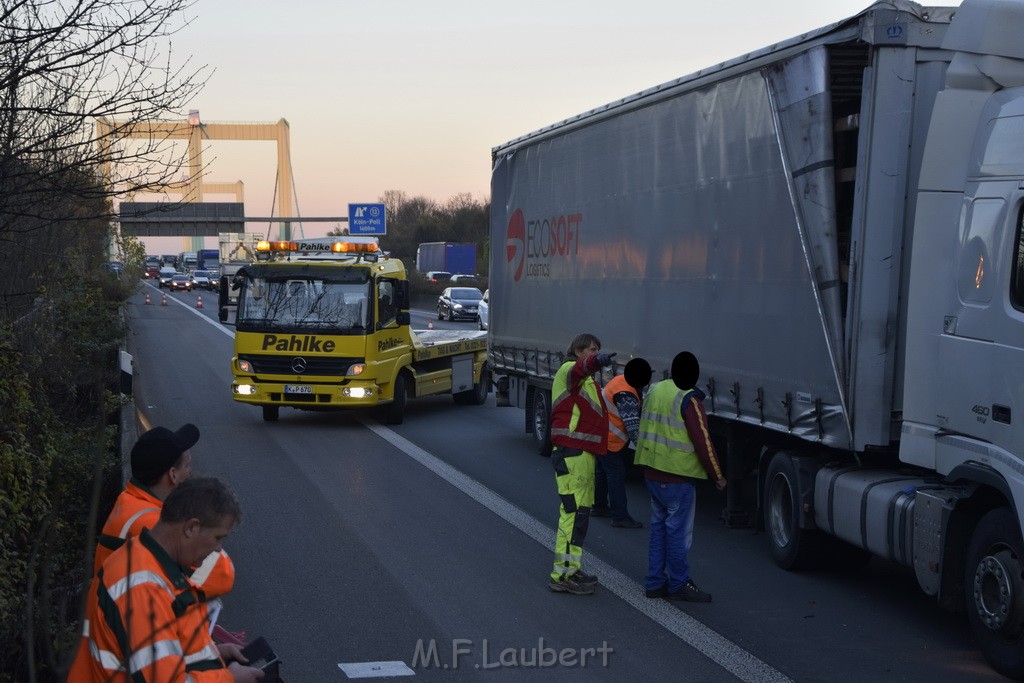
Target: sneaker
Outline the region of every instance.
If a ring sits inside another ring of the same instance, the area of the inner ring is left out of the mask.
[[[613,520],[611,527],[621,528],[636,529],[643,528],[643,523],[630,517],[625,518],[627,519],[619,520]]]
[[[595,575],[586,573],[581,569],[572,574],[571,576],[584,585],[596,585],[598,582],[598,577]]]
[[[645,596],[648,598],[664,598],[668,596],[668,590],[666,585],[663,585],[655,589],[645,589]]]
[[[610,509],[606,507],[595,507],[591,509],[590,516],[593,517],[610,517],[611,513]]]
[[[585,584],[581,582],[574,575],[558,580],[551,579],[549,582],[549,589],[553,592],[561,592],[580,595],[589,595],[595,592],[595,584]]]
[[[693,602],[712,602],[712,595],[699,589],[691,578],[685,583],[683,587],[674,592],[670,592],[667,596],[668,600],[673,600]]]

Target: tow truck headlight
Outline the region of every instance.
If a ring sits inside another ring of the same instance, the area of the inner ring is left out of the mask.
[[[365,369],[365,364],[352,364],[348,370],[347,375],[352,376],[357,376],[362,374]]]
[[[256,394],[256,388],[254,385],[246,384],[241,384],[236,387],[236,392],[240,395],[252,395]]]
[[[254,372],[253,367],[250,361],[244,360],[238,360],[238,367],[241,372],[252,373]]]
[[[365,398],[373,395],[373,387],[345,387],[342,392],[343,396],[353,398]]]

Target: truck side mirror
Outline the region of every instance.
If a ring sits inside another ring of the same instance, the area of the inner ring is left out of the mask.
[[[409,291],[409,282],[406,280],[400,280],[395,283],[396,285],[394,290],[395,300],[395,304],[400,311],[408,311],[410,302]],[[407,322],[400,324],[408,324],[408,320]]]
[[[411,321],[411,314],[406,310],[404,311],[399,311],[396,316],[396,320],[398,324],[402,326],[406,326],[410,325]]]

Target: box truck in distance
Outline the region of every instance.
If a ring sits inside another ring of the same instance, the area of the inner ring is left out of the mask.
[[[467,274],[471,275],[477,272],[476,263],[476,243],[431,242],[420,244],[417,249],[416,262],[416,270],[422,273],[430,271],[441,271],[453,274]]]
[[[763,524],[776,563],[791,569],[831,556],[876,555],[912,568],[921,588],[946,609],[964,611],[985,658],[1003,675],[1024,678],[1024,231],[1024,1],[965,0],[959,8],[933,7],[897,0],[873,5],[852,18],[645,91],[518,138],[492,149],[489,363],[499,382],[499,402],[525,408],[524,426],[543,452],[547,447],[551,381],[567,340],[582,330],[594,332],[621,362],[642,355],[661,377],[678,351],[691,349],[701,361],[705,404],[723,449],[729,476],[726,521]]]

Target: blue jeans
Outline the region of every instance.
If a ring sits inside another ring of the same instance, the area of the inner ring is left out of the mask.
[[[651,508],[648,573],[645,579],[645,589],[655,590],[667,584],[670,592],[677,592],[690,578],[690,568],[687,556],[692,543],[695,508],[695,489],[690,483],[668,483],[646,480],[646,484],[651,497]]]
[[[607,506],[610,511],[612,519],[618,521],[623,521],[631,518],[627,509],[627,497],[625,489],[625,475],[626,467],[625,456],[629,449],[618,452],[609,452],[605,455],[596,457],[595,490],[595,498],[594,507],[599,508]]]

